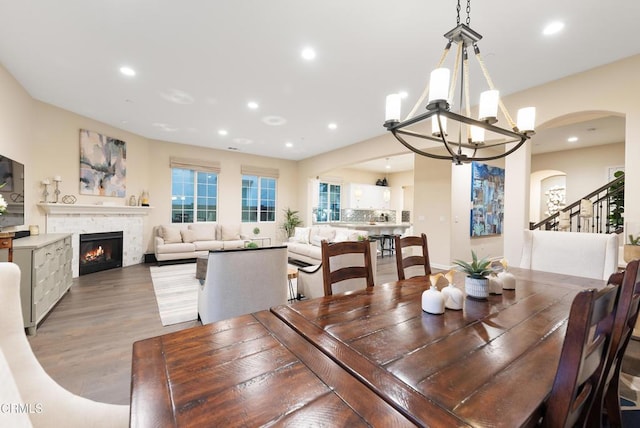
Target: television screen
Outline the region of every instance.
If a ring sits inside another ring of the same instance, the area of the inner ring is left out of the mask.
[[[24,165],[7,157],[0,156],[0,195],[4,199],[4,204],[0,200],[0,206],[6,205],[6,207],[0,215],[0,228],[6,228],[4,227],[23,225],[25,221],[24,218]]]

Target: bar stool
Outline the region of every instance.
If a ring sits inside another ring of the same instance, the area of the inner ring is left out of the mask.
[[[395,235],[388,234],[385,234],[381,235],[381,249],[382,257],[384,257],[385,250],[389,255],[393,255],[395,252]]]
[[[379,245],[380,247],[381,248],[377,250],[376,258],[379,254],[382,258],[384,255],[382,249],[384,248],[383,241],[383,237],[380,235],[368,235],[368,239],[371,241],[376,241],[380,243]],[[378,245],[375,246],[378,247]]]

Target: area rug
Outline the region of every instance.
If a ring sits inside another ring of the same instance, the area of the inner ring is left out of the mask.
[[[198,289],[200,284],[199,280],[195,278],[196,264],[194,263],[160,266],[151,266],[150,271],[161,321],[163,326],[196,320],[198,315],[197,307]]]

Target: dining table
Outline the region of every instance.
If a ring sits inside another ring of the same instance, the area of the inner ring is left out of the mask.
[[[422,311],[421,296],[431,286],[427,276],[375,285],[355,291],[277,306],[271,309],[136,342],[133,347],[131,402],[131,427],[306,425],[343,426],[515,427],[536,425],[543,412],[545,401],[553,385],[572,300],[581,289],[604,287],[603,280],[516,268],[509,269],[516,276],[516,288],[481,300],[465,297],[462,310],[445,310],[444,314],[430,314]],[[464,290],[464,274],[456,273],[453,285]]]

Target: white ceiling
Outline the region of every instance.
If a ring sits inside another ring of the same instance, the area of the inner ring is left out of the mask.
[[[455,26],[455,2],[360,0],[339,1],[251,0],[216,1],[124,0],[0,0],[0,61],[34,98],[149,138],[223,149],[233,147],[246,153],[298,160],[383,134],[385,95],[403,90],[409,93],[406,109],[419,95],[445,44],[444,33]],[[629,0],[520,1],[496,0],[471,4],[471,26],[485,37],[479,44],[491,76],[504,95],[639,53],[640,45],[634,42],[640,2]],[[541,35],[544,25],[556,18],[565,21],[565,30],[553,38]],[[315,47],[317,58],[309,63],[299,56],[304,46]],[[117,71],[124,64],[137,70],[136,77],[125,77]],[[260,103],[257,110],[247,109],[248,100]],[[228,129],[228,136],[218,136],[218,129]],[[327,129],[330,122],[338,124],[335,130]],[[281,119],[282,125],[268,125]]]

